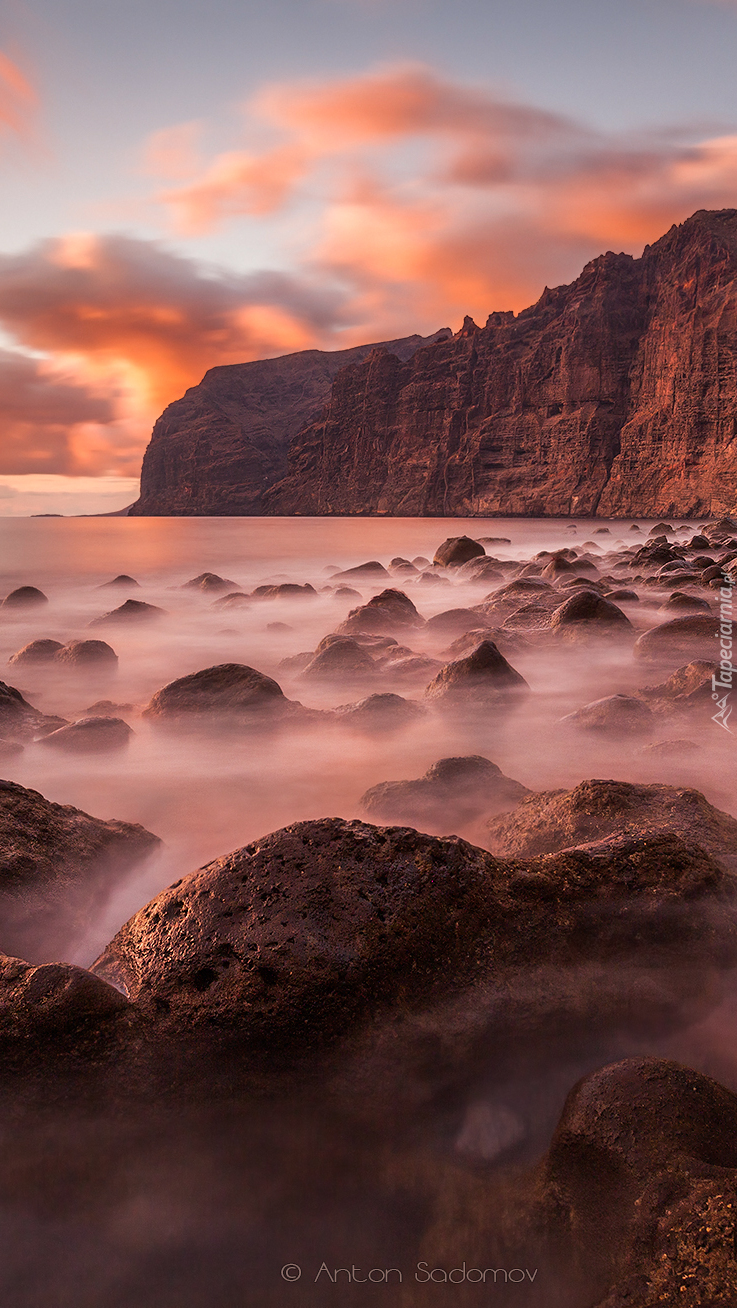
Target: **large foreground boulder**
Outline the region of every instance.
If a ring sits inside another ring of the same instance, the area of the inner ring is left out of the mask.
[[[543,1204],[549,1226],[557,1232],[562,1245],[558,1256],[600,1288],[593,1298],[598,1308],[654,1308],[679,1304],[687,1308],[726,1307],[737,1302],[737,1263],[734,1258],[735,1210],[737,1206],[737,1096],[701,1073],[667,1060],[639,1057],[608,1066],[584,1078],[571,1090],[542,1168]]]
[[[368,815],[383,821],[404,822],[435,833],[446,834],[484,814],[490,814],[514,808],[529,791],[523,784],[505,776],[497,765],[481,755],[441,759],[430,767],[423,777],[415,780],[382,782],[366,791],[359,802]]]
[[[445,665],[426,689],[426,697],[444,707],[469,708],[475,706],[495,706],[512,701],[530,689],[523,676],[513,668],[492,641],[483,641],[468,657]]]
[[[104,903],[114,886],[116,877],[137,865],[160,845],[159,839],[139,825],[115,820],[101,821],[74,807],[50,802],[39,793],[9,781],[0,781],[0,950],[39,961],[58,957],[89,924],[91,915]]]
[[[228,1038],[242,1051],[257,1046],[294,1053],[391,1011],[396,1014],[442,1002],[476,980],[508,978],[510,969],[582,961],[656,950],[659,965],[670,958],[732,958],[737,946],[727,874],[704,851],[668,836],[567,851],[535,861],[506,863],[456,837],[439,839],[405,828],[378,828],[354,821],[327,819],[296,824],[215,861],[170,886],[124,925],[93,967],[94,973],[125,991],[156,1028],[179,1038]],[[710,930],[705,932],[700,905],[710,914]]]
[[[490,846],[498,855],[527,858],[582,846],[614,836],[638,838],[657,832],[674,833],[684,839],[696,842],[726,865],[737,871],[737,820],[715,808],[698,790],[657,784],[638,784],[609,780],[586,780],[572,790],[555,790],[528,795],[514,811],[496,818],[489,824]]]

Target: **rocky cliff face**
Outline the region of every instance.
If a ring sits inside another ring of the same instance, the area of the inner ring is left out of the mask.
[[[159,515],[258,515],[264,512],[262,501],[264,491],[287,473],[289,440],[319,413],[329,397],[333,378],[344,366],[362,361],[376,346],[368,345],[332,352],[313,350],[277,358],[209,369],[200,385],[190,388],[181,399],[168,406],[156,424],[143,461],[140,499],[128,510],[130,516]],[[447,328],[430,338],[413,336],[382,345],[398,358],[406,361],[419,346],[452,335]]]
[[[608,253],[590,263],[572,285],[545,291],[537,304],[519,314],[493,313],[482,329],[466,318],[460,333],[409,347],[407,342],[330,355],[314,353],[213,371],[160,419],[144,462],[141,498],[135,512],[312,514],[692,516],[732,512],[737,496],[737,210],[698,213],[635,258]],[[325,395],[323,413],[304,426],[305,412]],[[309,401],[301,399],[309,360]],[[280,474],[290,436],[288,475]]]

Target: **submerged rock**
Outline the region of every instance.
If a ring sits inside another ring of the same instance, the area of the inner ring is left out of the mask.
[[[81,719],[56,730],[42,737],[40,741],[43,745],[72,753],[100,753],[114,751],[127,747],[133,733],[131,728],[120,718],[108,716],[93,716]]]
[[[496,704],[504,700],[526,693],[529,689],[527,682],[507,661],[492,641],[484,641],[467,658],[445,665],[426,689],[426,698],[451,706]]]
[[[620,608],[594,590],[588,588],[578,590],[562,603],[553,613],[550,620],[551,631],[557,635],[578,635],[581,631],[623,634],[628,634],[633,631],[631,622]]]
[[[17,689],[0,681],[0,737],[7,739],[28,740],[37,735],[55,730],[59,727],[66,725],[66,720],[59,717],[45,715],[28,703]]]
[[[37,639],[31,641],[15,653],[8,659],[8,664],[16,666],[34,666],[52,663],[58,653],[63,647],[62,643],[52,639]]]
[[[289,704],[277,682],[253,668],[239,664],[221,664],[187,675],[168,684],[155,694],[142,714],[156,721],[183,722],[206,718],[219,718],[224,722],[238,723],[254,715],[267,715],[280,712]]]
[[[114,588],[125,589],[136,588],[140,588],[140,584],[132,577],[126,574],[120,574],[110,581],[103,583],[98,587],[99,589]]]
[[[706,658],[712,657],[717,649],[715,638],[719,633],[719,620],[707,615],[694,615],[677,618],[657,626],[646,632],[635,641],[634,654],[636,658],[652,661],[659,661]]]
[[[359,802],[370,817],[392,822],[406,822],[421,829],[444,834],[485,814],[490,814],[514,807],[529,791],[524,785],[505,776],[497,765],[481,755],[441,759],[430,767],[423,777],[416,780],[382,782],[366,791]]]
[[[118,657],[112,647],[102,640],[89,640],[81,641],[77,640],[71,642],[59,650],[56,656],[56,662],[65,666],[89,669],[96,668],[103,668],[116,669],[118,662]]]
[[[237,583],[223,578],[216,574],[209,572],[205,572],[183,584],[182,589],[195,589],[205,593],[216,593],[225,590],[233,591],[237,589]]]
[[[653,715],[649,707],[639,699],[621,694],[617,694],[594,701],[560,719],[561,725],[582,730],[608,733],[613,736],[644,735],[651,734],[655,724]]]
[[[315,653],[302,671],[302,676],[309,680],[349,680],[373,675],[375,671],[374,662],[357,641],[348,636],[336,635],[323,639]]]
[[[340,706],[334,710],[335,715],[348,726],[365,731],[387,731],[400,729],[417,721],[425,716],[426,711],[422,706],[393,693],[375,693],[355,703]]]
[[[100,625],[134,623],[152,620],[164,616],[166,611],[159,607],[141,601],[127,600],[124,604],[113,610],[94,619],[89,624],[90,628]]]
[[[9,593],[3,600],[0,607],[10,609],[17,609],[38,607],[49,602],[47,596],[38,588],[31,586],[22,586]]]
[[[466,536],[445,539],[436,551],[433,560],[434,564],[446,567],[458,567],[476,557],[483,557],[485,553],[484,546]]]

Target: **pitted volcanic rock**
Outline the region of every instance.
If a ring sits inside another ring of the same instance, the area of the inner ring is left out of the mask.
[[[604,780],[588,780],[573,789],[542,792],[528,796],[514,812],[494,819],[489,826],[491,848],[500,855],[527,858],[580,846],[614,837],[641,837],[649,833],[674,833],[685,840],[695,842],[731,869],[737,872],[737,820],[712,806],[700,792],[693,789],[656,784],[650,785]]]

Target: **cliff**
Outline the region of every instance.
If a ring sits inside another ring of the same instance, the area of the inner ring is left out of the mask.
[[[536,305],[520,313],[492,313],[483,329],[466,319],[460,332],[398,349],[396,344],[322,355],[317,352],[213,371],[160,419],[145,459],[138,512],[310,514],[697,516],[733,512],[737,499],[737,210],[700,211],[635,258],[610,252],[591,262],[572,285],[546,290]],[[299,360],[308,360],[319,376],[309,403],[325,396],[325,408],[305,424],[297,400]],[[248,389],[230,383],[250,369]],[[288,472],[279,469],[288,443]]]
[[[198,385],[188,389],[183,397],[168,406],[155,425],[142,465],[140,499],[127,511],[129,516],[256,515],[263,513],[262,493],[286,474],[290,439],[321,411],[330,394],[333,378],[344,366],[361,362],[376,347],[370,344],[333,352],[310,350],[278,358],[212,368]],[[452,334],[447,328],[426,339],[417,335],[383,344],[399,359],[407,360],[419,346]]]

